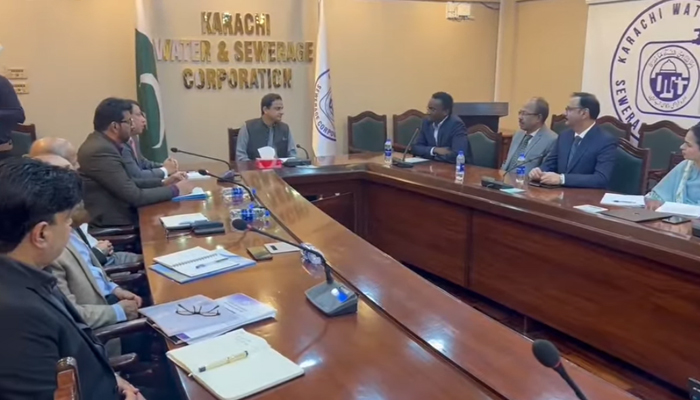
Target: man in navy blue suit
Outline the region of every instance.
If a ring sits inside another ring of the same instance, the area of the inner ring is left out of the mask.
[[[539,181],[544,184],[583,188],[606,188],[612,173],[616,159],[616,148],[618,139],[594,125],[600,111],[600,104],[594,95],[587,93],[573,93],[566,110],[567,124],[571,129],[565,131],[560,134],[555,145],[543,164],[541,168],[534,168],[529,175],[530,179]]]
[[[443,162],[455,163],[457,155],[460,150],[464,152],[466,163],[471,163],[471,155],[466,134],[466,127],[459,117],[452,115],[453,99],[449,94],[442,92],[434,93],[428,104],[428,119],[422,122],[419,134],[411,148],[411,153],[416,156]]]

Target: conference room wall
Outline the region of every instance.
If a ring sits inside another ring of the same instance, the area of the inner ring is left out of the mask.
[[[431,94],[439,89],[452,93],[457,101],[492,101],[493,92],[498,12],[474,5],[475,22],[450,22],[445,19],[445,4],[429,2],[355,0],[326,0],[329,52],[340,153],[347,149],[346,117],[367,110],[391,115],[412,108],[424,109]],[[92,128],[92,113],[97,103],[106,96],[135,97],[134,45],[135,8],[133,0],[10,0],[0,2],[0,43],[6,48],[0,55],[0,67],[23,67],[27,69],[30,94],[19,96],[27,112],[27,123],[36,123],[39,136],[62,136],[79,145]],[[180,75],[186,63],[159,63],[160,80],[163,88],[168,144],[227,157],[226,128],[239,126],[244,120],[258,115],[259,100],[266,90],[206,92],[185,92]],[[185,38],[200,37],[198,13],[203,10],[224,10],[244,12],[269,12],[273,19],[273,39],[316,41],[317,13],[316,0],[293,0],[239,1],[233,9],[231,1],[210,0],[194,2],[178,2],[176,7],[167,6],[159,16],[158,37]],[[311,147],[311,128],[313,64],[294,65],[293,89],[279,90],[286,101],[286,120],[291,126],[298,143]]]
[[[65,137],[78,146],[92,129],[93,112],[99,101],[108,96],[133,98],[135,94],[134,25],[134,2],[125,0],[0,0],[0,43],[5,48],[0,54],[0,74],[8,67],[26,67],[30,94],[18,96],[26,112],[27,123],[36,123],[39,136],[56,136]]]
[[[550,107],[550,114],[562,114],[572,92],[581,90],[588,7],[585,0],[528,0],[516,2],[517,12],[515,28],[514,54],[512,58],[512,85],[510,89],[510,115],[502,120],[502,128],[518,129],[517,111],[532,96],[541,96],[548,100]]]

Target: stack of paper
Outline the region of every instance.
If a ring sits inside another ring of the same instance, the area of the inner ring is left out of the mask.
[[[674,214],[675,215],[686,216],[692,218],[700,218],[700,206],[671,202],[665,202],[656,210],[657,212]]]
[[[228,334],[196,344],[172,350],[166,353],[169,359],[185,371],[193,375],[194,379],[219,399],[226,400],[235,400],[244,398],[291,380],[304,374],[304,370],[299,366],[276,351],[262,338],[242,330],[237,330]]]
[[[269,318],[275,318],[276,314],[275,309],[243,294],[234,294],[214,301],[203,295],[199,295],[177,301],[149,307],[139,310],[139,312],[148,318],[153,325],[176,343],[194,343],[209,338],[214,337],[249,324]]]
[[[644,196],[636,195],[624,195],[620,194],[606,193],[599,204],[610,206],[627,207],[644,207],[645,203]]]

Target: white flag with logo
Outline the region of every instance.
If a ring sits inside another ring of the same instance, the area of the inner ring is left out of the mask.
[[[669,0],[616,1],[610,0],[587,0],[589,6],[582,89],[597,95],[601,105],[601,115],[611,115],[632,126],[634,141],[642,123],[650,124],[662,120],[669,120],[688,128],[700,120],[700,27],[698,20],[700,9],[700,0],[673,1]]]
[[[326,29],[323,0],[319,0],[319,23],[317,39],[317,54],[315,64],[314,110],[313,115],[313,127],[312,142],[314,151],[316,156],[331,156],[336,154],[336,134],[331,87],[330,71],[327,58]]]

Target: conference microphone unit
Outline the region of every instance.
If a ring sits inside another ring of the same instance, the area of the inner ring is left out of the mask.
[[[237,182],[233,178],[226,178],[225,175],[222,177],[215,175],[204,169],[198,169],[198,173],[203,176],[209,176],[217,179],[218,182],[229,183],[242,188],[247,192],[250,198],[254,203],[258,204],[257,198],[251,189],[247,186],[241,183]]]
[[[550,342],[546,340],[535,340],[532,347],[533,354],[542,365],[548,368],[554,369],[571,388],[574,392],[579,400],[587,400],[585,396],[581,391],[576,384],[570,377],[564,367],[561,360],[560,354],[556,347]]]
[[[222,159],[215,158],[208,156],[200,154],[190,152],[179,149],[175,147],[173,147],[169,150],[174,153],[180,153],[202,158],[220,162],[225,164],[228,166],[229,170],[224,174],[223,178],[218,178],[219,182],[231,180],[236,176],[236,172],[233,169],[232,165],[228,162]]]
[[[295,147],[304,151],[307,159],[303,159],[291,158],[287,160],[283,163],[283,166],[288,167],[306,166],[311,164],[311,160],[309,158],[309,154],[307,150],[300,145],[298,143]]]
[[[414,141],[420,130],[419,126],[414,132],[405,149],[401,160],[392,159],[392,165],[401,168],[413,168],[414,165],[411,163],[405,162],[406,156]]]
[[[305,291],[306,298],[317,308],[327,316],[332,317],[349,314],[357,312],[358,304],[358,298],[357,294],[346,286],[334,280],[332,274],[332,270],[322,253],[287,240],[273,234],[260,230],[241,219],[235,219],[232,223],[233,228],[239,231],[248,231],[255,232],[279,242],[281,242],[317,256],[321,261],[324,267],[326,281]]]

